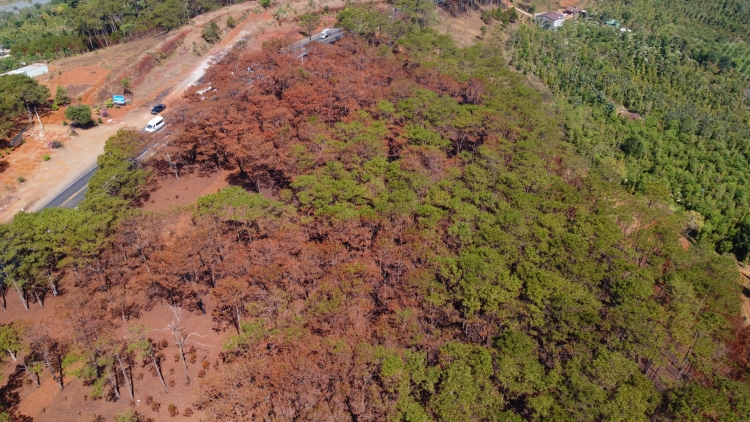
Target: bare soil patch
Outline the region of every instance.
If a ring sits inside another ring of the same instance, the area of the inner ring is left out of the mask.
[[[144,211],[166,211],[174,207],[183,207],[195,203],[199,197],[215,193],[229,185],[226,178],[231,172],[214,172],[207,175],[197,171],[186,172],[177,180],[172,174],[162,174],[154,176],[151,181],[153,185],[148,197],[142,207]]]
[[[486,24],[480,19],[480,12],[472,10],[462,16],[454,17],[440,7],[437,13],[439,21],[435,28],[440,32],[452,36],[458,46],[465,47],[472,45],[481,39],[482,34],[480,28]]]
[[[207,373],[215,371],[223,343],[233,332],[229,330],[221,332],[215,331],[211,315],[213,303],[206,303],[207,313],[183,311],[184,326],[197,334],[192,345],[195,349],[196,360],[192,363],[188,359],[188,371],[192,382],[188,383],[180,360],[175,361],[176,347],[170,331],[164,329],[172,318],[171,311],[165,305],[156,303],[142,314],[136,322],[144,324],[151,329],[150,337],[156,341],[167,340],[171,345],[164,351],[165,357],[162,368],[165,379],[169,387],[169,393],[165,393],[157,376],[149,370],[150,365],[135,364],[133,371],[135,398],[132,403],[125,387],[121,387],[122,400],[105,399],[90,399],[91,387],[80,380],[72,377],[63,380],[65,389],[61,391],[47,370],[42,373],[40,387],[36,387],[15,364],[11,363],[2,368],[4,394],[15,414],[30,417],[36,422],[92,420],[99,414],[108,420],[114,420],[115,415],[129,408],[157,421],[169,420],[168,405],[175,404],[182,414],[187,406],[193,409],[192,417],[180,416],[179,420],[194,421],[205,420],[206,415],[193,406],[199,394],[200,373],[206,360],[210,363]],[[6,297],[7,309],[0,312],[0,323],[5,324],[22,319],[27,322],[54,321],[55,310],[59,298],[47,297],[43,309],[36,303],[30,303],[30,312],[24,309],[18,298],[9,292]],[[153,396],[153,401],[161,404],[159,411],[155,411],[145,403],[146,396]],[[72,279],[62,286],[70,286],[65,293],[71,295],[82,294],[73,285]],[[61,337],[69,334],[65,326],[59,324],[54,327]]]

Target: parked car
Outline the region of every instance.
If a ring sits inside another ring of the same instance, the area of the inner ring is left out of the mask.
[[[332,30],[333,29],[327,28],[326,28],[321,31],[320,36],[321,39],[327,38],[329,34]]]
[[[145,129],[146,132],[152,133],[156,132],[165,126],[164,118],[160,117],[155,117],[149,121]]]
[[[166,108],[167,107],[163,104],[158,104],[152,108],[151,113],[153,115],[155,115],[165,110]]]

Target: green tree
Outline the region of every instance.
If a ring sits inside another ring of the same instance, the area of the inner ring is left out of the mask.
[[[302,29],[302,34],[308,36],[310,41],[313,33],[320,23],[320,16],[316,14],[312,13],[307,13],[299,16],[298,21]]]
[[[123,78],[121,81],[121,85],[123,89],[123,93],[126,94],[132,93],[131,92],[131,83],[129,79],[127,78]]]
[[[116,415],[115,422],[140,422],[144,420],[143,416],[137,412],[129,409],[128,409]]]
[[[69,103],[70,101],[69,97],[68,96],[67,90],[61,86],[58,85],[56,89],[54,101],[54,105],[55,104],[59,106],[63,106]]]
[[[80,127],[84,127],[89,125],[93,122],[92,117],[91,110],[88,105],[83,104],[78,105],[73,105],[66,108],[65,113],[65,117],[73,122]]]
[[[630,136],[624,140],[620,147],[620,148],[626,155],[631,156],[635,158],[642,158],[645,154],[646,150],[644,142],[640,138],[636,136]]]
[[[217,42],[221,39],[221,32],[218,26],[215,21],[211,21],[210,23],[202,29],[201,34],[204,40],[209,43],[213,44]]]
[[[230,15],[229,15],[226,21],[226,26],[229,28],[235,28],[237,24],[236,20]]]
[[[25,120],[29,122],[34,107],[38,107],[45,103],[50,94],[49,90],[44,85],[40,85],[37,81],[24,75],[19,74],[13,75],[0,76],[0,139],[7,138],[18,124]]]

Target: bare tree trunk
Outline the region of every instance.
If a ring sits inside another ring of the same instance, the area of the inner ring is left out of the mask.
[[[47,275],[48,281],[54,296],[58,296],[58,291],[56,285],[49,272],[48,270]]]
[[[152,361],[155,368],[165,391],[165,392],[169,393],[161,371],[160,366],[155,356],[152,353]]]
[[[48,368],[53,378],[60,388],[61,392],[62,390],[63,392],[64,388],[62,381],[62,377],[57,374],[53,368],[53,367],[50,356],[48,351],[43,352],[43,359],[44,357],[45,364]]]
[[[121,397],[119,390],[119,388],[118,381],[116,375],[113,379],[112,373],[108,365],[107,366],[107,373],[111,384],[112,384],[115,395],[119,400]]]
[[[241,308],[239,307],[235,307],[235,326],[238,334],[241,334],[240,330],[241,328]]]
[[[12,350],[8,349],[7,350],[12,359],[15,361],[17,360],[17,355]]]
[[[22,365],[27,373],[31,378],[33,380],[37,387],[40,387],[39,375],[31,371],[23,357],[21,357],[21,361]]]
[[[118,354],[116,357],[119,364],[126,383],[131,400],[134,400],[134,394],[133,385],[130,379],[130,377],[123,363],[121,356]]]
[[[26,297],[26,293],[16,280],[12,278],[10,278],[11,281],[13,285],[14,290],[16,291],[24,307],[27,311],[29,311],[28,300]]]
[[[177,180],[179,180],[178,170],[176,164],[177,163],[173,163],[169,154],[170,153],[166,153],[167,158],[170,166],[174,171],[176,179]]]
[[[35,290],[33,290],[34,295],[38,303],[41,308],[45,308],[44,307],[43,303],[39,296],[37,290],[36,292],[36,288]]]
[[[184,344],[178,344],[179,352],[180,350],[180,355],[183,365],[186,376],[188,383],[190,380],[184,352]]]

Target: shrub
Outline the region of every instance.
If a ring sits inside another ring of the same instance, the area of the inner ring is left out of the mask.
[[[58,107],[57,103],[53,102],[51,105],[51,109],[54,111],[58,111],[59,109],[59,105]]]
[[[265,8],[269,8],[272,4],[272,0],[260,0],[260,5]]]
[[[229,28],[235,28],[237,24],[237,23],[234,18],[230,15],[227,19],[226,22],[226,26]]]
[[[101,117],[100,116],[97,120],[98,125],[99,124],[102,124],[103,122]]]
[[[138,413],[130,409],[128,409],[117,415],[114,422],[139,422],[143,420],[142,416]]]
[[[92,119],[91,110],[88,105],[82,104],[75,106],[70,106],[66,109],[65,114],[65,118],[72,120],[76,124],[80,126],[86,126],[92,123]]]
[[[201,365],[203,369],[204,369],[208,370],[210,367],[210,361],[208,360],[204,360]]]
[[[61,141],[57,140],[53,141],[51,141],[48,145],[49,148],[54,149],[58,149],[63,147],[63,143]]]
[[[174,404],[169,404],[168,406],[168,410],[171,417],[174,417],[179,414],[179,410],[177,408]]]
[[[20,176],[17,179],[17,180],[19,183],[23,183],[27,180],[26,179]]]
[[[205,369],[201,369],[198,374],[198,377],[201,378],[205,377],[207,372],[206,371]]]
[[[65,105],[69,103],[70,101],[67,91],[61,86],[57,85],[56,91],[53,104],[60,105]],[[80,102],[80,98],[79,96],[79,100]]]
[[[114,105],[113,99],[112,98],[108,98],[105,102],[106,109],[107,108],[112,108]]]
[[[219,41],[221,37],[221,33],[219,28],[215,21],[212,21],[211,23],[202,29],[201,34],[205,41],[211,44],[213,44]]]
[[[160,406],[161,404],[157,402],[152,402],[150,406],[152,411],[157,412],[157,414],[160,410]]]
[[[43,157],[44,162],[45,161],[49,161],[50,160],[50,156],[45,154]]]
[[[68,125],[67,121],[63,121],[63,126],[67,126]]]
[[[191,416],[193,412],[192,408],[190,407],[186,407],[183,412],[183,416]]]
[[[123,88],[123,93],[126,94],[131,93],[130,89],[131,87],[131,83],[129,79],[128,78],[124,78],[121,80],[121,84]]]

